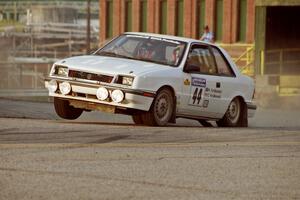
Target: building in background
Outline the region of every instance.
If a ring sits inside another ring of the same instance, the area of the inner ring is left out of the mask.
[[[199,39],[205,25],[209,25],[215,36],[216,42],[225,48],[239,67],[242,73],[255,77],[257,87],[256,94],[260,95],[259,99],[270,98],[267,104],[273,103],[277,105],[275,99],[281,96],[300,96],[300,29],[299,22],[300,0],[92,0],[91,11],[91,24],[94,47],[101,46],[109,39],[126,31],[150,32],[189,37]],[[5,48],[0,48],[0,96],[9,96],[2,90],[11,89],[11,94],[17,94],[14,90],[19,88],[31,90],[42,89],[44,94],[46,94],[43,84],[43,76],[49,69],[54,59],[75,55],[85,54],[86,24],[86,0],[66,0],[62,1],[52,0],[48,1],[40,0],[0,0],[0,45]],[[59,9],[53,9],[55,5]]]
[[[255,0],[99,0],[100,12],[100,26],[101,28],[99,37],[101,42],[127,31],[149,32],[196,38],[200,38],[200,36],[203,32],[203,26],[208,25],[215,35],[215,40],[220,43],[254,43],[254,37],[255,5]]]
[[[300,0],[256,0],[255,34],[255,67],[256,81],[260,84],[257,91],[265,96],[268,96],[274,100],[274,93],[280,96],[296,96],[300,97],[300,28],[299,24],[300,10]]]
[[[205,25],[209,26],[214,35],[214,40],[225,48],[243,72],[251,76],[254,76],[253,58],[254,52],[253,43],[254,45],[255,0],[99,0],[99,20],[100,24],[99,39],[99,45],[101,46],[108,40],[124,32],[130,31],[139,32],[147,32],[164,34],[194,38],[199,39],[203,33]]]
[[[208,25],[214,34],[216,42],[225,48],[239,67],[242,72],[251,76],[255,77],[257,84],[257,93],[264,97],[259,98],[269,97],[275,102],[273,97],[284,96],[300,96],[300,30],[299,26],[300,0],[99,0],[99,20],[100,26],[99,37],[100,47],[107,40],[124,32],[129,31],[148,32],[165,34],[188,37],[199,39],[203,31],[203,26]]]

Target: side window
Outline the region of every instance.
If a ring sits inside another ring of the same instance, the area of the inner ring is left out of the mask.
[[[213,52],[215,57],[218,70],[218,74],[225,76],[234,76],[234,74],[228,63],[226,62],[224,56],[223,58],[222,54],[217,48],[213,47]]]
[[[214,59],[208,47],[204,46],[194,45],[191,50],[189,54],[187,62],[192,65],[199,67],[199,73],[207,74],[211,74],[213,75],[217,73],[217,70],[215,64]]]

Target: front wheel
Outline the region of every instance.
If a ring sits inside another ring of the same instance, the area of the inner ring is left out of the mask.
[[[160,90],[154,100],[149,112],[142,114],[142,120],[145,125],[154,126],[163,126],[167,124],[170,120],[172,116],[174,107],[174,96],[170,89],[164,88]]]
[[[234,98],[230,103],[226,112],[222,119],[216,122],[219,127],[236,127],[241,126],[241,121],[242,123],[245,113],[242,111],[245,111],[244,105],[242,101],[238,98]]]
[[[72,120],[76,119],[82,114],[83,110],[78,108],[74,108],[73,106],[70,106],[69,101],[65,100],[55,97],[54,98],[54,104],[55,110],[58,116],[65,119]]]

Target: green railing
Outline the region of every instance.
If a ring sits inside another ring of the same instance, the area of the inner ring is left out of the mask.
[[[234,43],[236,44],[218,44],[221,46],[226,49],[237,48],[245,49],[241,54],[237,56],[235,55],[231,55],[231,56],[233,60],[236,64],[242,73],[246,75],[254,77],[254,51],[255,49],[253,44],[240,44]]]

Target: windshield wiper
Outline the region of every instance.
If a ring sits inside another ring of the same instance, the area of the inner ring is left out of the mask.
[[[165,65],[171,66],[173,66],[168,64],[168,63],[161,61],[154,60],[152,59],[142,58],[138,58],[137,60],[149,62],[153,62],[153,63]]]
[[[113,52],[103,51],[101,51],[97,54],[99,55],[108,56],[116,57],[119,55]]]
[[[113,52],[105,51],[101,51],[97,54],[99,55],[106,56],[117,57],[121,58],[134,59],[134,58],[128,56],[117,54]]]

